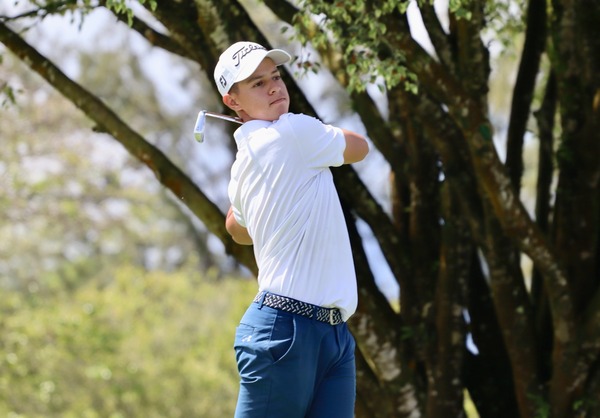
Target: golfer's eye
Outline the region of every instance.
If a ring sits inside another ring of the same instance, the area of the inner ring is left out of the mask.
[[[260,82],[256,82],[253,86],[254,87],[259,87],[263,85],[264,84],[263,81],[258,81]]]

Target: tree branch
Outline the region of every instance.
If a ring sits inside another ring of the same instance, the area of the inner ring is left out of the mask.
[[[463,409],[463,386],[457,383],[462,381],[463,362],[465,351],[466,328],[463,314],[466,306],[466,291],[470,270],[471,255],[473,247],[466,220],[460,210],[459,196],[453,193],[447,185],[441,189],[441,213],[445,220],[442,230],[440,264],[438,278],[435,284],[435,296],[432,315],[436,339],[429,345],[428,368],[428,400],[426,416],[437,417],[459,417]]]
[[[470,19],[457,18],[454,14],[450,13],[451,27],[451,33],[450,38],[454,41],[453,45],[455,54],[456,68],[456,76],[448,71],[449,76],[460,82],[460,88],[465,91],[471,100],[477,101],[482,113],[487,114],[488,79],[490,74],[489,53],[482,41],[481,34],[485,26],[484,7],[484,2],[471,1],[466,3],[470,8],[472,15]]]
[[[402,322],[402,318],[394,313],[389,304],[377,287],[372,273],[354,220],[347,209],[348,205],[345,196],[341,195],[346,222],[348,226],[359,287],[359,304],[356,313],[350,318],[349,323],[356,338],[358,349],[369,364],[380,385],[384,388],[389,397],[389,402],[379,406],[379,414],[390,410],[396,412],[391,415],[400,418],[409,418],[416,408],[421,409],[419,398],[416,396],[419,382],[413,367],[409,365],[410,357],[406,355],[413,347],[412,340],[400,341],[399,328],[396,322]],[[413,405],[411,409],[407,410],[406,405]],[[377,389],[370,387],[371,392]]]
[[[513,92],[510,117],[507,136],[507,144],[506,165],[511,182],[518,194],[520,189],[520,183],[523,172],[522,149],[524,136],[530,113],[530,108],[541,59],[545,46],[546,34],[546,2],[542,0],[529,0],[526,29],[525,40],[515,86]]]
[[[535,219],[542,232],[550,237],[549,225],[551,217],[551,189],[554,172],[554,142],[553,131],[555,126],[557,99],[556,78],[553,70],[547,81],[541,107],[533,114],[537,120],[539,134],[538,168],[538,175],[536,188]],[[541,363],[544,368],[543,375],[545,379],[549,378],[551,371],[549,366],[551,362],[550,356],[552,345],[552,329],[548,304],[547,295],[544,289],[543,280],[539,270],[535,266],[532,272],[530,296],[535,311],[536,329],[538,343],[545,358]]]
[[[452,47],[449,36],[445,32],[438,18],[432,3],[425,2],[424,4],[419,5],[424,24],[427,30],[430,39],[435,49],[435,51],[440,61],[448,70],[451,74],[456,75],[456,64],[454,60],[454,55],[452,51]]]
[[[185,58],[189,59],[189,55],[186,50],[181,45],[174,41],[172,37],[163,34],[150,27],[148,24],[136,16],[133,16],[131,28],[138,33],[150,43],[150,44]],[[112,9],[107,9],[115,15],[118,20],[127,25],[129,25],[129,23],[126,15],[114,12]],[[100,3],[106,4],[106,0],[104,0]]]
[[[523,410],[532,410],[531,399],[527,397],[527,393],[539,393],[540,384],[538,363],[535,357],[535,334],[533,330],[533,322],[528,315],[530,307],[518,261],[514,256],[513,248],[507,240],[497,219],[492,216],[489,197],[483,193],[479,195],[474,173],[471,168],[469,155],[463,155],[467,146],[461,133],[450,118],[424,94],[414,98],[408,106],[419,110],[418,115],[428,114],[428,118],[425,125],[427,136],[435,145],[443,162],[446,179],[455,196],[460,196],[457,200],[470,226],[473,239],[481,248],[490,268],[491,286],[493,290],[493,301],[501,328],[511,330],[504,337],[504,343],[510,355],[510,360],[519,384],[517,388]],[[524,351],[524,346],[532,348]],[[480,207],[483,201],[484,208]]]
[[[549,292],[555,329],[562,331],[555,336],[563,342],[568,341],[575,327],[573,300],[569,290],[567,276],[545,238],[531,219],[513,188],[505,169],[498,157],[492,141],[491,124],[483,112],[479,98],[472,99],[458,82],[439,64],[433,61],[409,35],[397,33],[394,37],[390,36],[388,40],[393,47],[400,48],[405,52],[407,67],[417,74],[421,84],[441,103],[446,103],[450,114],[460,128],[467,141],[472,163],[482,189],[490,199],[494,212],[506,234],[530,257],[543,274]]]
[[[486,279],[483,274],[481,264],[477,252],[473,250],[468,289],[468,302],[470,321],[470,328],[478,353],[474,355],[467,353],[465,365],[465,378],[466,384],[481,417],[494,418],[519,417],[518,409],[515,397],[512,369],[494,306]]]
[[[137,158],[153,171],[159,181],[189,208],[197,217],[203,221],[208,230],[214,234],[224,243],[226,251],[256,273],[256,266],[251,248],[236,245],[226,232],[224,224],[225,217],[214,203],[210,201],[194,183],[159,150],[134,131],[119,118],[116,114],[94,95],[70,79],[45,57],[28,44],[18,35],[0,21],[0,41],[32,69],[40,75],[85,113],[87,117],[96,122],[103,130],[111,135],[125,147],[131,154]]]

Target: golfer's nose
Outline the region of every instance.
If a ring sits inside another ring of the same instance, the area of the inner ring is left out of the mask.
[[[271,95],[272,95],[280,91],[281,88],[280,87],[277,83],[273,83],[270,87],[269,91]]]

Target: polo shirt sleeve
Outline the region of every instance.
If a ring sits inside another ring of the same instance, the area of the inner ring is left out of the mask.
[[[231,204],[232,212],[236,220],[242,227],[246,227],[246,223],[244,218],[240,209],[239,193],[238,186],[238,181],[236,177],[232,176],[228,186],[228,193]]]
[[[245,228],[246,227],[246,223],[241,213],[237,207],[233,206],[232,205],[232,210],[234,217],[239,225]]]
[[[346,145],[345,137],[341,129],[333,126],[325,124],[313,117],[305,115],[295,115],[293,122],[293,131],[298,142],[298,147],[299,151],[303,156],[305,161],[310,168],[317,168],[334,167],[342,165],[344,161],[343,155]]]

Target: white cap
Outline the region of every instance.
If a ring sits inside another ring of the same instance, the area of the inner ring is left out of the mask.
[[[253,74],[256,69],[265,58],[271,58],[277,66],[284,64],[291,60],[291,56],[285,51],[278,49],[274,49],[269,51],[264,47],[256,43],[250,42],[237,42],[222,53],[216,66],[214,72],[214,76],[215,82],[219,91],[222,96],[229,92],[233,84],[244,80]]]

